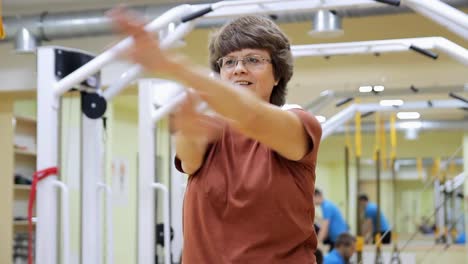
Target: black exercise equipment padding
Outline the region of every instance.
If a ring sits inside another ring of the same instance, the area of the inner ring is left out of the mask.
[[[348,97],[350,98],[345,98],[344,100],[340,101],[336,104],[336,107],[339,107],[350,102],[354,100],[354,98],[352,97]]]
[[[465,98],[452,92],[450,92],[449,95],[451,97],[464,102],[468,104],[468,99]]]
[[[183,17],[182,16],[181,22],[184,23],[193,20],[206,14],[213,11],[212,7],[210,6],[205,8],[204,8],[200,10],[194,12]]]
[[[60,49],[54,49],[55,57],[55,67],[54,71],[57,79],[60,80],[76,70],[90,61],[94,58],[93,56],[76,51],[72,51]],[[87,87],[92,88],[97,90],[100,86],[100,79],[99,72],[85,79],[81,84]]]
[[[414,51],[418,53],[433,59],[436,60],[438,58],[438,54],[435,53],[429,50],[423,49],[418,47],[414,45],[411,45],[409,48]]]
[[[400,6],[400,0],[376,0],[374,1],[378,2],[394,6]]]

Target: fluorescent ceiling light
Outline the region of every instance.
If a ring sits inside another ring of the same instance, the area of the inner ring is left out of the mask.
[[[384,91],[384,86],[380,85],[377,85],[373,87],[373,90],[376,92],[380,92]]]
[[[372,90],[372,86],[360,86],[359,88],[359,92],[364,93],[373,91]]]
[[[326,117],[320,115],[316,115],[318,116],[315,116],[320,123],[322,123],[326,121]]]
[[[403,104],[403,100],[397,99],[395,100],[381,100],[380,103],[381,106],[399,106]]]
[[[410,121],[406,122],[402,122],[397,125],[401,128],[410,129],[418,129],[422,127],[422,122],[420,121]]]
[[[397,118],[400,119],[416,119],[420,118],[420,114],[417,112],[398,112],[397,114]]]

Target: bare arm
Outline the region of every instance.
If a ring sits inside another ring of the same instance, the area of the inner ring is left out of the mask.
[[[193,94],[189,91],[187,98],[178,109],[171,117],[172,129],[176,129],[175,137],[176,153],[181,162],[182,170],[186,173],[190,175],[196,172],[202,165],[204,156],[209,144],[219,138],[222,132],[222,120],[214,117],[199,113],[195,110],[196,106],[196,101]]]
[[[143,23],[134,17],[130,17],[127,13],[117,10],[112,15],[115,23],[123,33],[134,36],[134,45],[128,52],[128,56],[134,61],[142,65],[147,70],[152,72],[165,73],[195,89],[199,93],[212,109],[224,117],[232,121],[233,125],[246,135],[265,144],[286,158],[293,160],[299,160],[310,150],[310,143],[306,132],[300,120],[296,115],[265,102],[246,89],[239,89],[226,82],[209,77],[209,71],[196,67],[186,62],[181,62],[160,49],[158,41],[154,40],[152,36],[143,30]]]
[[[171,61],[170,71],[179,80],[189,85],[199,92],[211,108],[221,115],[231,120],[234,126],[246,135],[261,142],[274,150],[286,158],[293,160],[299,160],[307,153],[310,148],[307,134],[299,118],[293,113],[281,110],[280,108],[263,101],[250,91],[246,89],[239,89],[228,83],[217,79],[210,78],[207,71],[190,65],[176,61]]]
[[[365,218],[362,228],[362,234],[363,236],[366,240],[370,237],[368,236],[372,236],[372,228],[373,230],[372,224],[372,220],[369,218]]]
[[[317,241],[323,243],[327,236],[329,227],[329,221],[330,220],[324,219],[321,224],[319,232],[317,236]]]

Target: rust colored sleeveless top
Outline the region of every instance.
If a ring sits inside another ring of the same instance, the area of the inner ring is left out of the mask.
[[[224,129],[222,138],[208,148],[202,167],[189,178],[184,201],[183,217],[184,239],[183,264],[246,264],[250,263],[264,264],[310,264],[315,263],[314,253],[317,242],[313,226],[314,214],[313,196],[314,192],[316,159],[321,135],[321,126],[312,114],[299,109],[290,110],[299,117],[312,142],[310,151],[299,161],[288,160],[266,146],[228,127]],[[176,158],[176,167],[181,170],[180,161]]]

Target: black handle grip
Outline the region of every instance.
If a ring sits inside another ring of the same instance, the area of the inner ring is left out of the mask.
[[[468,99],[465,98],[461,96],[454,94],[456,93],[450,92],[449,95],[451,97],[459,100],[464,102],[468,104]]]
[[[410,89],[415,93],[419,92],[419,89],[417,88],[413,85],[412,86],[411,84]]]
[[[193,20],[206,14],[214,10],[212,8],[210,5],[209,7],[207,7],[182,17],[181,22],[184,23]]]
[[[339,107],[343,105],[352,101],[353,100],[355,99],[351,97],[350,98],[346,98],[343,100],[337,103],[336,102],[336,107]]]
[[[361,118],[365,118],[375,113],[374,111],[370,111],[370,112],[363,113],[361,114]]]
[[[438,54],[435,53],[431,51],[423,49],[413,45],[412,44],[409,48],[414,51],[423,55],[431,58],[435,60],[436,59],[438,58]]]
[[[400,4],[400,0],[376,0],[374,1],[386,4],[395,6],[399,6]]]

